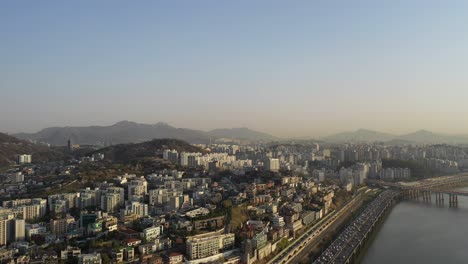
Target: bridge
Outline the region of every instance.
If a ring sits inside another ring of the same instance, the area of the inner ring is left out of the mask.
[[[448,196],[449,205],[455,207],[458,203],[458,196],[468,196],[468,191],[453,190],[454,187],[465,186],[468,184],[468,174],[459,174],[459,175],[439,177],[412,182],[387,182],[375,180],[370,180],[366,183],[370,185],[376,185],[389,188],[378,196],[362,213],[359,217],[354,220],[326,250],[322,253],[320,257],[313,262],[315,264],[323,264],[327,263],[346,264],[359,262],[359,256],[372,234],[376,229],[378,225],[393,206],[398,199],[422,199],[429,203],[434,196],[436,203],[443,204],[444,200],[444,196]]]
[[[455,190],[452,188],[468,185],[468,174],[467,173],[450,176],[437,177],[414,182],[387,182],[375,180],[369,180],[368,183],[392,188],[401,189],[403,198],[410,199],[421,199],[426,202],[431,202],[434,197],[436,203],[443,205],[446,196],[448,199],[449,205],[454,207],[458,205],[458,196],[468,196],[468,191]]]

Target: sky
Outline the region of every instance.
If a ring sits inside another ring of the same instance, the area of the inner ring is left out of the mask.
[[[217,128],[246,127],[285,137],[321,136],[364,128],[400,134],[422,129],[445,133],[468,134],[468,1],[400,0],[390,1],[309,1],[242,0],[160,1],[28,1],[0,0],[0,132],[33,132],[52,126],[110,125],[123,119],[143,123],[166,122],[174,126],[205,130]]]

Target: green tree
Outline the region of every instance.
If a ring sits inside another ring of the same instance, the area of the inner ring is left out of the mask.
[[[102,261],[103,264],[110,264],[111,262],[111,260],[109,256],[107,256],[109,255],[105,253],[101,253]]]
[[[290,241],[288,239],[284,238],[279,242],[278,241],[277,247],[278,251],[281,251],[287,247],[290,243]]]
[[[225,200],[222,202],[223,208],[228,209],[232,207],[233,205],[232,201],[230,199],[226,199],[228,200]]]

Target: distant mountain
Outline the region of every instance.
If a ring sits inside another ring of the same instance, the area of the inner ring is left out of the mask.
[[[330,136],[323,138],[323,140],[330,142],[338,142],[336,143],[345,142],[368,142],[383,141],[387,141],[391,140],[397,136],[393,136],[395,135],[369,130],[364,129],[360,129],[353,132],[346,132],[340,133]]]
[[[266,133],[255,131],[244,127],[242,128],[219,129],[215,129],[213,130],[208,132],[209,135],[215,138],[241,139],[247,140],[251,140],[255,141],[260,140],[274,140],[278,139],[278,138]]]
[[[460,135],[448,135],[436,133],[425,130],[421,130],[411,133],[403,135],[395,135],[364,129],[360,129],[354,132],[349,132],[341,133],[323,138],[325,141],[334,143],[347,142],[375,142],[379,141],[397,145],[408,144],[420,144],[424,143],[429,144],[438,144],[442,143],[455,144],[457,143],[462,144],[468,144],[468,136]]]
[[[191,145],[185,141],[174,139],[156,139],[149,141],[140,143],[136,143],[120,144],[104,148],[93,152],[94,153],[103,153],[105,158],[117,162],[127,162],[138,159],[149,157],[154,157],[161,154],[164,149],[174,149],[180,152],[197,152],[206,153],[206,151],[198,147]]]
[[[33,162],[37,162],[59,160],[63,159],[65,155],[63,152],[58,149],[52,148],[45,145],[31,143],[31,142],[20,140],[16,138],[0,132],[0,166],[3,166],[15,164],[16,160],[16,156],[22,154],[28,154],[32,155]]]
[[[419,143],[468,143],[468,136],[458,135],[450,135],[434,133],[426,130],[420,130],[415,132],[404,135],[399,136],[398,139],[403,140]]]
[[[227,129],[215,130],[208,132],[183,128],[175,128],[165,123],[149,124],[143,124],[127,121],[122,121],[110,126],[65,127],[53,127],[44,129],[36,133],[25,133],[15,134],[18,138],[44,142],[54,145],[66,145],[69,138],[73,144],[89,145],[108,144],[137,143],[159,138],[173,138],[183,140],[192,143],[207,143],[217,138],[224,137],[239,139],[243,139],[256,140],[265,138],[269,140],[273,136],[244,128],[238,129]]]

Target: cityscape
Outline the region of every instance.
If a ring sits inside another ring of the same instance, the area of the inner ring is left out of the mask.
[[[306,1],[138,1],[5,1],[0,3],[0,223],[0,263],[17,264],[205,264],[316,264],[467,263],[468,220],[468,135],[466,97],[468,59],[466,31],[468,3],[462,1],[352,2]]]
[[[145,142],[147,149],[142,150],[139,144],[126,144],[104,147],[76,144],[70,139],[62,147],[46,147],[60,149],[65,158],[59,160],[35,162],[36,153],[16,154],[16,162],[3,171],[0,197],[2,201],[1,240],[3,261],[16,259],[16,263],[169,263],[306,263],[316,258],[315,263],[346,263],[360,253],[357,246],[389,208],[402,199],[407,199],[410,183],[423,185],[434,179],[442,181],[435,186],[453,186],[452,178],[463,183],[468,181],[468,174],[462,174],[468,166],[468,148],[444,144],[424,145],[388,145],[381,142],[375,143],[279,142],[255,142],[247,143],[243,140],[219,139],[221,143],[193,144],[174,139],[164,139]],[[3,146],[27,144],[43,145],[47,143],[30,143],[4,135]],[[137,158],[125,162],[115,161],[117,153],[130,156],[120,148],[129,152],[136,151]],[[437,192],[432,186],[415,188],[411,195],[415,198],[417,190]],[[457,207],[454,197],[449,207]],[[354,215],[362,211],[361,215],[353,221]],[[422,196],[426,203],[429,195]]]

